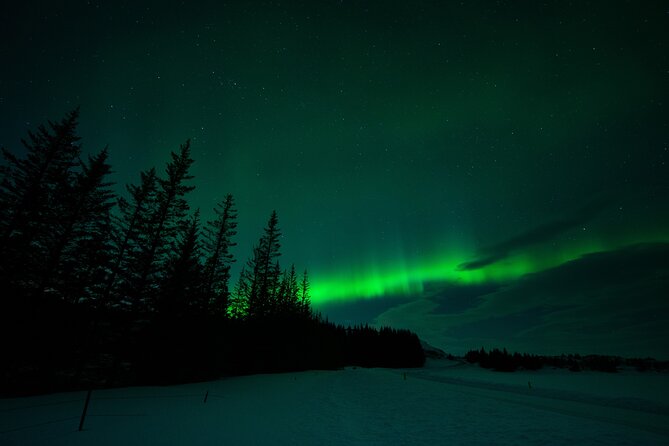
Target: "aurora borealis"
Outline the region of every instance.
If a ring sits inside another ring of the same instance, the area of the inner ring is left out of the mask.
[[[283,236],[282,263],[309,268],[315,307],[341,321],[390,323],[417,331],[427,341],[451,351],[494,344],[538,352],[589,351],[669,357],[669,304],[665,301],[669,286],[669,119],[669,11],[666,2],[473,1],[469,2],[306,1],[236,2],[29,1],[1,8],[0,145],[20,151],[20,138],[37,125],[80,105],[83,148],[93,152],[108,144],[118,187],[137,180],[139,171],[155,165],[162,170],[169,153],[187,138],[192,138],[196,189],[189,202],[208,219],[215,204],[230,192],[236,197],[240,216],[236,268],[243,264],[273,208],[278,212]]]

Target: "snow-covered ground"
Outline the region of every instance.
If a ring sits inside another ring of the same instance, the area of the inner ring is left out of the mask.
[[[424,369],[403,370],[350,368],[338,371],[320,371],[239,377],[210,382],[166,387],[121,388],[93,392],[84,431],[77,431],[85,393],[77,392],[34,397],[0,400],[0,445],[239,445],[256,444],[279,445],[345,445],[480,444],[561,445],[572,444],[595,445],[669,445],[669,375],[651,372],[641,373],[630,370],[615,374],[544,369],[536,372],[497,373],[453,361],[431,360]],[[208,390],[207,403],[202,402]]]

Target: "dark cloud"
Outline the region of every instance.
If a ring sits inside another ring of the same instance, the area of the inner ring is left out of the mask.
[[[492,338],[497,337],[502,338],[506,338],[520,335],[530,327],[534,327],[539,325],[544,322],[546,316],[558,310],[557,309],[546,307],[533,307],[533,308],[502,316],[493,316],[489,318],[475,321],[453,328],[450,332],[451,335],[460,338],[470,338],[477,337]]]
[[[319,305],[318,310],[332,322],[345,325],[349,325],[372,324],[378,316],[390,308],[407,303],[411,300],[406,297],[392,297],[368,299],[349,300],[338,302],[329,302]]]
[[[631,356],[652,356],[662,359],[669,359],[669,326],[666,322],[669,313],[669,244],[661,242],[635,245],[612,251],[588,254],[554,268],[524,276],[495,290],[487,290],[477,285],[466,291],[461,287],[446,286],[441,290],[433,290],[433,296],[390,309],[377,318],[378,324],[391,324],[415,330],[431,344],[457,354],[472,348],[489,347],[506,347],[514,350],[550,354],[573,353],[595,353]],[[455,313],[459,300],[468,304]],[[456,308],[449,305],[449,296],[456,303]]]
[[[468,309],[473,308],[480,304],[483,296],[498,291],[501,286],[494,284],[468,285],[442,283],[430,283],[425,286],[425,295],[432,301],[439,305],[434,309],[434,313],[449,314],[453,314],[462,312]]]
[[[610,289],[613,295],[627,295],[652,283],[669,285],[669,243],[645,243],[631,246],[612,251],[587,254],[577,259],[548,270],[528,275],[518,281],[511,289],[528,293],[535,293],[547,290],[576,291],[597,291],[603,288]]]
[[[581,209],[569,218],[565,218],[544,224],[497,244],[488,247],[481,250],[480,257],[474,260],[460,264],[457,268],[462,271],[479,269],[495,263],[522,249],[548,241],[567,231],[583,225],[592,219],[604,209],[608,205],[609,201],[601,199],[589,203],[589,205]]]

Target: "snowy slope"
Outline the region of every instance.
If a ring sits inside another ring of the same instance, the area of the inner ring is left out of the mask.
[[[122,388],[94,392],[83,432],[76,432],[85,394],[81,392],[26,398],[0,400],[0,445],[47,445],[217,445],[224,444],[313,445],[506,444],[542,444],[669,445],[669,375],[627,371],[619,374],[587,373],[547,370],[528,373],[500,374],[446,360],[434,360],[424,369],[407,370],[406,380],[402,370],[348,368],[340,371],[321,371],[240,377],[204,383],[165,387]],[[209,394],[206,404],[202,401],[208,389]]]

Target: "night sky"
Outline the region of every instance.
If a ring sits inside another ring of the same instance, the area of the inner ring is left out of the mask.
[[[283,234],[282,265],[309,269],[315,308],[337,322],[389,324],[414,330],[425,340],[450,352],[496,346],[538,353],[586,352],[669,357],[669,2],[468,1],[464,2],[320,1],[249,2],[27,1],[0,8],[0,145],[19,153],[26,132],[81,105],[80,131],[85,151],[94,152],[109,144],[118,190],[152,165],[162,170],[171,150],[192,138],[196,190],[189,201],[208,218],[214,205],[230,192],[236,197],[239,217],[236,273],[248,256],[272,210],[277,209]]]

